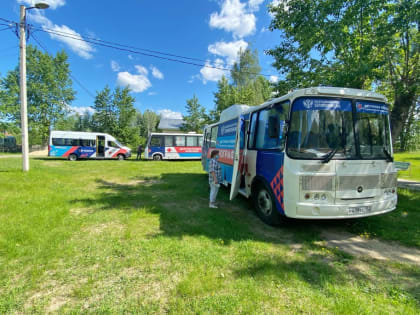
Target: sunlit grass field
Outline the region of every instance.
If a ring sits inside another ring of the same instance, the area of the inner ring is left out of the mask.
[[[334,248],[327,248],[320,235],[322,230],[332,227],[383,239],[398,240],[400,244],[420,248],[420,195],[401,190],[399,208],[390,214],[353,221],[315,222],[290,221],[287,225],[275,228],[263,224],[255,215],[249,202],[241,197],[229,203],[227,190],[222,189],[219,196],[221,208],[208,209],[208,181],[198,161],[173,162],[129,161],[70,161],[46,159],[31,159],[31,171],[25,175],[20,171],[21,160],[17,158],[0,159],[0,313],[43,313],[48,312],[71,313],[93,312],[98,313],[260,313],[337,313],[341,314],[382,313],[416,314],[420,313],[420,271],[418,266],[353,257]]]
[[[405,171],[399,171],[399,178],[407,179],[409,180],[420,181],[420,151],[416,151],[418,152],[413,152],[395,153],[394,156],[395,161],[407,162],[411,162],[411,166],[409,170]]]

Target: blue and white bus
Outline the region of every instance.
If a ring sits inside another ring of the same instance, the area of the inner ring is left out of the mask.
[[[145,150],[145,158],[158,161],[164,159],[168,160],[187,159],[201,159],[201,154],[203,139],[203,135],[194,133],[151,133],[148,138],[147,144]]]
[[[111,135],[103,133],[66,131],[51,131],[48,150],[48,156],[59,157],[65,157],[72,161],[79,159],[114,159],[123,160],[131,156],[131,149],[121,144]]]
[[[309,219],[338,219],[363,217],[385,213],[395,209],[397,202],[397,174],[393,163],[393,154],[389,118],[389,111],[385,96],[377,93],[348,88],[317,87],[297,90],[256,107],[239,106],[235,105],[222,113],[220,121],[205,128],[202,160],[203,168],[207,170],[211,151],[218,149],[222,168],[223,184],[230,185],[230,196],[231,200],[239,193],[248,198],[252,198],[258,215],[268,224],[279,224],[284,217]]]

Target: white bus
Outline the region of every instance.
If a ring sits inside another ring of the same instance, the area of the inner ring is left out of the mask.
[[[48,156],[59,157],[65,157],[72,161],[79,159],[89,158],[98,159],[114,159],[123,160],[131,156],[131,149],[121,144],[111,135],[103,133],[66,131],[51,131],[48,150]]]
[[[201,154],[203,138],[203,134],[189,133],[151,133],[148,138],[147,144],[145,150],[145,158],[159,161],[163,159],[201,159]]]
[[[212,150],[219,150],[224,185],[231,185],[230,194],[231,200],[239,193],[246,197],[252,197],[258,215],[268,224],[279,224],[283,217],[310,219],[324,219],[355,218],[380,214],[395,210],[397,202],[397,174],[393,164],[393,154],[390,130],[388,105],[384,96],[373,92],[348,88],[317,87],[297,90],[256,107],[239,106],[235,105],[222,113],[220,121],[205,128],[202,163],[204,169],[208,171],[208,161]]]

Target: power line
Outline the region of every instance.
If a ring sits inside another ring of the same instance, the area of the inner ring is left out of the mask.
[[[233,69],[223,67],[213,66],[208,64],[204,64],[192,62],[166,57],[156,55],[149,53],[142,52],[128,48],[129,46],[118,44],[120,47],[116,46],[110,42],[103,41],[99,41],[95,39],[90,40],[85,38],[81,36],[76,36],[73,34],[53,30],[49,30],[35,27],[32,26],[35,30],[40,31],[54,35],[72,39],[89,43],[95,45],[111,48],[118,50],[132,53],[164,60],[185,64],[201,67],[210,68],[219,70],[224,71],[230,71]],[[265,74],[246,71],[241,71],[242,73],[255,74],[271,78],[272,74]],[[193,59],[201,61],[205,60],[200,59],[185,57],[181,57],[179,58]],[[164,53],[160,53],[164,55],[169,55]],[[176,54],[172,56],[177,56]]]
[[[47,28],[41,28],[28,24],[29,28],[39,31],[45,32],[54,35],[72,39],[89,43],[95,45],[106,47],[135,54],[146,56],[163,60],[185,64],[201,67],[209,68],[224,71],[229,71],[233,70],[230,68],[215,66],[207,64],[207,60],[197,58],[187,57],[179,55],[161,52],[159,51],[135,47],[108,41],[98,39],[91,37],[87,37],[77,36],[73,34],[55,30]],[[273,76],[273,74],[268,74],[258,73],[246,71],[240,71],[243,73],[258,75],[269,77]],[[12,21],[6,19],[0,18],[1,20],[18,25],[18,24]],[[190,62],[194,61],[205,62],[203,63]],[[175,58],[187,59],[186,60],[174,59]],[[192,61],[185,61],[190,60]]]
[[[70,73],[69,72],[70,77],[88,94],[93,98],[95,99],[95,98],[94,94],[89,91],[75,76]],[[47,54],[51,55],[48,50],[40,41],[33,32],[32,35],[33,38],[36,42]]]
[[[196,58],[183,56],[174,54],[157,51],[128,45],[118,43],[109,41],[102,40],[97,38],[86,36],[80,36],[81,39],[85,39],[90,40],[97,42],[108,44],[112,45],[131,49],[135,49],[141,51],[162,55],[179,58],[183,59],[199,61],[204,62],[207,60]],[[74,36],[76,35],[70,33],[59,31],[52,29],[44,27],[43,28],[39,28],[31,25],[33,28],[39,31],[48,31],[58,33],[65,35],[69,35]]]

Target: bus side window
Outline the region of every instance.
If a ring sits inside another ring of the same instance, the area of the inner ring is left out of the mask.
[[[185,136],[175,136],[175,146],[185,146]]]
[[[174,141],[173,136],[164,136],[165,142],[165,147],[173,147],[173,143]]]
[[[201,147],[203,146],[203,137],[198,137],[198,146]]]
[[[108,147],[118,148],[119,147],[116,143],[112,141],[108,141]]]
[[[155,146],[159,147],[162,146],[162,141],[160,140],[162,140],[161,136],[152,136],[150,143],[151,146]]]
[[[198,141],[197,143],[198,138],[195,136],[187,136],[186,139],[186,146],[190,147],[194,147],[198,146]]]
[[[255,113],[253,113],[251,117],[251,123],[249,137],[248,144],[248,148],[251,148],[249,149],[255,148],[255,135],[257,122],[258,116],[259,113],[257,112]]]
[[[84,147],[86,147],[90,146],[90,144],[91,140],[84,139],[80,139],[80,145]]]
[[[215,126],[211,128],[211,132],[210,147],[215,148],[216,146],[218,130],[218,126]]]
[[[52,145],[57,146],[64,146],[65,144],[65,139],[61,138],[52,138]]]

